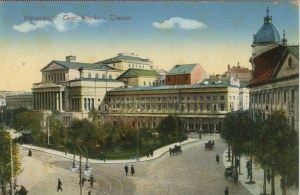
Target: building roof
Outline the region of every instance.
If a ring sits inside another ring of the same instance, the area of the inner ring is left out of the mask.
[[[169,72],[168,75],[173,75],[186,74],[190,74],[192,71],[198,64],[178,64],[174,66],[173,67]]]
[[[192,89],[211,88],[229,88],[227,87],[235,88],[239,88],[238,86],[226,84],[193,84],[191,85],[181,85],[163,86],[142,86],[123,88],[117,88],[110,90],[113,92],[119,92],[124,91],[122,92],[129,91],[147,91],[164,90],[183,89]]]
[[[137,56],[136,54],[132,53],[131,54],[125,53],[121,53],[119,54],[115,57],[111,58],[101,61],[97,62],[98,63],[107,64],[121,62],[125,62],[138,63],[149,64],[152,62],[148,59],[144,59]]]
[[[129,69],[127,70],[116,79],[124,78],[141,77],[158,77],[160,76],[156,71],[152,70],[136,69]]]
[[[255,68],[253,79],[250,84],[249,87],[251,87],[259,85],[264,84],[271,81],[273,79],[275,71],[279,69],[279,68],[283,63],[288,53],[290,53],[296,57],[298,60],[299,58],[299,46],[287,46],[279,45],[279,46],[268,51],[254,58],[254,62]]]
[[[272,23],[272,16],[269,16],[269,7],[267,10],[267,14],[264,18],[264,23],[262,27],[259,30],[254,37],[254,43],[257,44],[274,43],[280,43],[280,38],[279,34],[277,30]]]
[[[105,65],[101,64],[84,63],[80,62],[73,62],[63,61],[53,60],[46,66],[40,71],[42,71],[47,68],[50,64],[55,63],[65,68],[70,69],[81,69],[79,68],[86,69],[94,69],[111,70],[115,70],[115,69]]]

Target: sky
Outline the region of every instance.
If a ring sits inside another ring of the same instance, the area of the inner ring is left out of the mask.
[[[134,53],[143,58],[149,58],[153,63],[155,68],[161,68],[168,71],[176,64],[182,64],[199,63],[209,74],[221,74],[225,72],[229,63],[232,67],[238,63],[243,67],[251,68],[249,61],[252,50],[251,46],[254,36],[263,24],[263,19],[266,15],[266,10],[268,6],[273,22],[281,37],[284,29],[289,44],[299,45],[299,2],[295,0],[288,1],[247,1],[230,1],[219,2],[215,1],[181,2],[164,1],[158,2],[119,1],[109,2],[0,2],[0,90],[6,90],[17,91],[21,90],[30,91],[33,83],[41,82],[41,69],[53,60],[64,60],[67,55],[76,55],[78,62],[93,63],[115,56],[119,53]]]

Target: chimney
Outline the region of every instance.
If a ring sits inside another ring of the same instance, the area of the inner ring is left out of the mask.
[[[71,56],[66,56],[66,61],[69,62],[76,61],[76,56],[69,55]]]
[[[228,64],[228,71],[230,68],[230,64]]]

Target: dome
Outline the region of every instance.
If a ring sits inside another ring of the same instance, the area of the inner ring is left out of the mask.
[[[267,15],[268,16],[264,17],[264,22],[263,26],[262,26],[254,37],[254,43],[257,44],[274,43],[280,43],[280,37],[278,32],[272,23],[272,18],[273,17],[269,16],[269,10],[267,10]]]

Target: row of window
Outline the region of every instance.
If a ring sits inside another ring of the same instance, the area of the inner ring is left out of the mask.
[[[198,111],[198,110],[202,111],[206,110],[207,111],[225,111],[225,103],[215,104],[205,103],[207,104],[202,103],[198,104],[196,103],[184,105],[180,105],[177,103],[174,104],[168,104],[159,105],[161,104],[155,105],[157,104],[147,105],[125,105],[125,106],[117,104],[112,106],[112,109],[115,110],[123,109],[141,111],[145,111],[154,110],[159,111],[163,110],[174,111],[179,111],[179,107],[181,111],[186,111],[184,110],[191,111]]]
[[[295,101],[295,90],[293,89],[273,89],[275,90],[264,91],[257,93],[252,93],[251,96],[251,102],[254,103],[287,103],[288,100],[290,103],[294,103]]]
[[[6,105],[9,106],[20,106],[21,107],[22,106],[27,107],[28,106],[32,106],[32,100],[24,100],[22,101],[7,101]]]
[[[63,73],[61,74],[57,74],[45,75],[45,81],[47,82],[51,81],[52,82],[56,82],[65,81],[65,74]]]
[[[113,77],[110,73],[108,76],[109,81],[110,80],[114,78]],[[106,74],[102,74],[102,79],[106,79],[107,75]],[[97,72],[95,75],[96,80],[97,79],[99,78],[99,74]],[[92,78],[92,73],[88,73],[88,78]]]
[[[225,97],[223,96],[182,96],[179,98],[179,96],[175,96],[171,97],[171,96],[169,97],[152,97],[130,98],[110,98],[109,97],[108,102],[118,102],[116,103],[123,102],[131,103],[134,102],[178,102],[180,98],[180,100],[183,102],[188,101],[188,102],[192,101],[196,101],[201,100],[199,101],[204,101],[204,99],[209,101],[212,100],[225,100]]]

